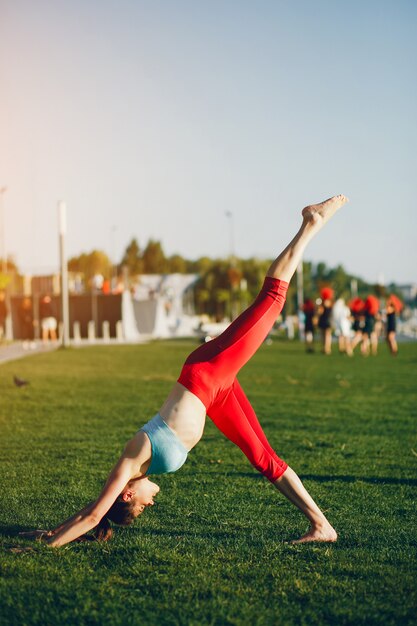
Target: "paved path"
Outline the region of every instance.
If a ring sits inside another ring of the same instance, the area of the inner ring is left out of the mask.
[[[53,344],[49,343],[44,345],[40,340],[36,342],[32,342],[24,347],[22,342],[15,342],[7,344],[0,344],[0,364],[10,361],[19,359],[34,354],[49,352],[58,348],[60,344]]]
[[[61,344],[59,342],[54,344],[50,342],[46,345],[39,341],[25,342],[25,347],[22,341],[17,341],[6,344],[0,344],[0,364],[35,354],[50,352],[59,348]],[[71,347],[76,348],[89,347],[103,345],[135,345],[147,343],[151,340],[150,336],[141,335],[139,340],[133,342],[127,341],[120,341],[116,339],[105,340],[99,339],[92,341],[84,339],[77,342],[71,341]]]

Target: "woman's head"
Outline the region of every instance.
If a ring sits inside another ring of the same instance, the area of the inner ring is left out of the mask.
[[[138,479],[134,479],[129,482],[106,514],[102,519],[96,529],[95,536],[100,541],[106,541],[110,539],[113,533],[110,525],[109,520],[116,524],[126,526],[131,524],[137,516],[143,512],[147,506],[153,506],[154,502],[154,498],[160,490],[159,486],[152,482],[146,476]]]

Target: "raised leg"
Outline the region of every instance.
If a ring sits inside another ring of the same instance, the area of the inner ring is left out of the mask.
[[[284,305],[287,287],[302,257],[304,250],[308,243],[338,209],[349,200],[344,196],[339,195],[319,204],[306,207],[302,212],[303,219],[300,229],[292,241],[270,266],[262,290],[253,304],[247,309],[218,337],[195,350],[187,359],[186,364],[188,366],[210,361],[215,367],[217,379],[221,379],[223,387],[227,387],[231,385],[241,367],[251,358],[264,340],[276,320]]]
[[[267,275],[289,282],[302,258],[305,248],[309,242],[340,207],[344,205],[348,200],[345,196],[339,195],[319,204],[306,207],[302,212],[303,222],[299,232],[283,252],[272,264]],[[321,511],[310,496],[293,470],[288,467],[284,474],[275,482],[276,488],[301,510],[311,523],[311,528],[309,532],[296,542],[326,541],[333,542],[337,540],[337,534]]]
[[[309,242],[321,229],[324,225],[335,213],[340,208],[349,200],[345,195],[337,195],[319,204],[306,206],[302,212],[303,221],[299,231],[290,243],[271,265],[267,273],[268,276],[289,282],[296,270],[301,260],[306,247]]]

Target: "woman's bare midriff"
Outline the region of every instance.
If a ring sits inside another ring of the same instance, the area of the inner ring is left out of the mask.
[[[192,449],[198,442],[202,436],[204,428],[206,415],[206,409],[204,405],[198,397],[187,389],[181,384],[177,382],[172,389],[168,397],[159,412],[162,418],[173,431],[188,450]]]

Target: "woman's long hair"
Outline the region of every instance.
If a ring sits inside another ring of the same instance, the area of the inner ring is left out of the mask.
[[[131,524],[135,518],[133,511],[134,509],[134,505],[132,501],[124,501],[121,496],[119,496],[107,513],[101,520],[96,528],[95,527],[94,534],[97,541],[107,541],[112,537],[113,533],[110,523],[110,520],[116,524],[126,526]]]

